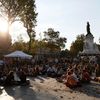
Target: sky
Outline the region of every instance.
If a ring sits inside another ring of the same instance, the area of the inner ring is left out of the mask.
[[[38,39],[39,37],[39,33],[41,33],[41,34],[49,28],[54,28],[55,31],[59,31],[61,37],[66,37],[67,39],[66,48],[69,49],[72,42],[75,41],[77,35],[82,34],[82,33],[86,34],[86,27],[87,21],[89,21],[91,30],[91,32],[94,36],[94,41],[97,43],[99,43],[100,31],[100,0],[36,0],[36,12],[38,13],[37,20],[36,32]],[[27,34],[26,34],[25,30],[20,23],[20,25],[19,25],[16,23],[12,29],[14,32],[16,29],[16,32],[12,34],[13,39],[15,39],[15,35],[16,36],[21,33],[23,33],[23,36],[26,41],[28,38]]]

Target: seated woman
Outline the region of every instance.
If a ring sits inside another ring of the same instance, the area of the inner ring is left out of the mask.
[[[74,74],[73,76],[73,71],[69,71],[67,77],[67,82],[65,83],[66,85],[67,86],[71,88],[75,87],[80,86],[79,83],[78,79]]]
[[[87,70],[84,69],[82,73],[82,80],[81,81],[85,83],[90,83],[91,77],[90,79],[90,75]]]

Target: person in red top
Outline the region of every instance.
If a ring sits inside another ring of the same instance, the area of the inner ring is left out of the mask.
[[[76,79],[77,77],[76,78],[74,74],[73,76],[73,70],[71,70],[70,72],[69,70],[66,80],[66,84],[65,82],[66,86],[68,86],[69,88],[73,88],[79,86],[80,86],[78,79]]]
[[[82,73],[82,82],[86,83],[90,83],[90,79],[91,80],[89,72],[85,69],[84,69]]]

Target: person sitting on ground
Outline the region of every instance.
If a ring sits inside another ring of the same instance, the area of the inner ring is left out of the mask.
[[[52,65],[51,67],[49,66],[47,70],[47,75],[50,77],[52,77],[52,75],[54,72]]]
[[[90,79],[90,75],[86,69],[85,68],[82,72],[82,80],[81,81],[85,83],[90,83],[91,77]]]
[[[63,67],[61,67],[57,69],[57,77],[61,77],[63,75],[64,71],[62,68]]]
[[[73,70],[72,70],[68,72],[67,77],[66,84],[65,82],[66,86],[67,86],[71,88],[78,87],[76,86],[81,86],[79,81],[78,80],[77,76],[74,74],[73,75]]]
[[[21,84],[26,83],[26,75],[24,71],[25,70],[20,70],[19,74],[20,82]]]
[[[14,83],[14,75],[13,71],[10,71],[7,76],[5,80],[4,85],[13,85]]]

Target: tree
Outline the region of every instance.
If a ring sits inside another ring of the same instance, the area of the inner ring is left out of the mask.
[[[99,38],[99,44],[100,42],[100,36]]]
[[[23,11],[23,6],[19,2],[20,0],[0,0],[0,15],[1,15],[1,17],[3,17],[8,22],[8,33],[9,33],[9,28],[11,25],[15,20],[19,19],[19,14]],[[22,4],[24,4],[24,2]],[[22,0],[21,0],[22,1]]]
[[[59,49],[63,49],[65,46],[65,44],[67,39],[65,37],[61,37],[57,39],[57,45],[61,48]]]
[[[7,20],[8,24],[8,35],[9,33],[9,29],[13,22],[16,22],[14,21],[18,20],[23,22],[25,27],[26,27],[28,35],[30,39],[31,42],[32,36],[34,37],[36,35],[29,35],[33,33],[31,32],[34,32],[34,28],[35,26],[37,13],[35,11],[35,7],[36,9],[35,4],[35,0],[0,0],[0,15]],[[29,47],[31,47],[30,45]]]
[[[35,31],[34,27],[36,26],[36,18],[37,14],[35,10],[36,6],[35,5],[35,0],[27,0],[27,2],[25,6],[24,5],[24,9],[25,9],[23,13],[20,14],[21,20],[24,24],[25,29],[26,28],[29,38],[30,38],[29,43],[29,49],[28,49],[30,52],[31,48],[32,38],[34,40],[35,35]]]
[[[84,34],[79,35],[77,36],[75,41],[73,42],[72,43],[70,49],[71,54],[74,56],[75,56],[80,52],[78,51],[82,51],[83,50],[84,40],[84,36],[85,38]]]
[[[100,52],[100,44],[97,44],[99,50]]]
[[[59,37],[60,33],[59,31],[56,31],[52,28],[48,28],[48,30],[44,32],[44,39],[48,44],[46,45],[50,48],[51,52],[53,50],[60,50],[65,47],[66,39],[65,37]]]
[[[35,41],[32,41],[32,47],[31,52],[35,54],[40,53],[45,53],[45,50],[47,50],[47,43],[42,40],[41,41],[37,40],[33,40]]]
[[[60,52],[60,57],[69,57],[70,55],[70,51],[67,49],[63,50]]]
[[[25,51],[26,53],[27,49],[27,43],[25,43],[23,39],[21,34],[17,37],[18,39],[18,40],[12,44],[11,51],[20,50]]]

